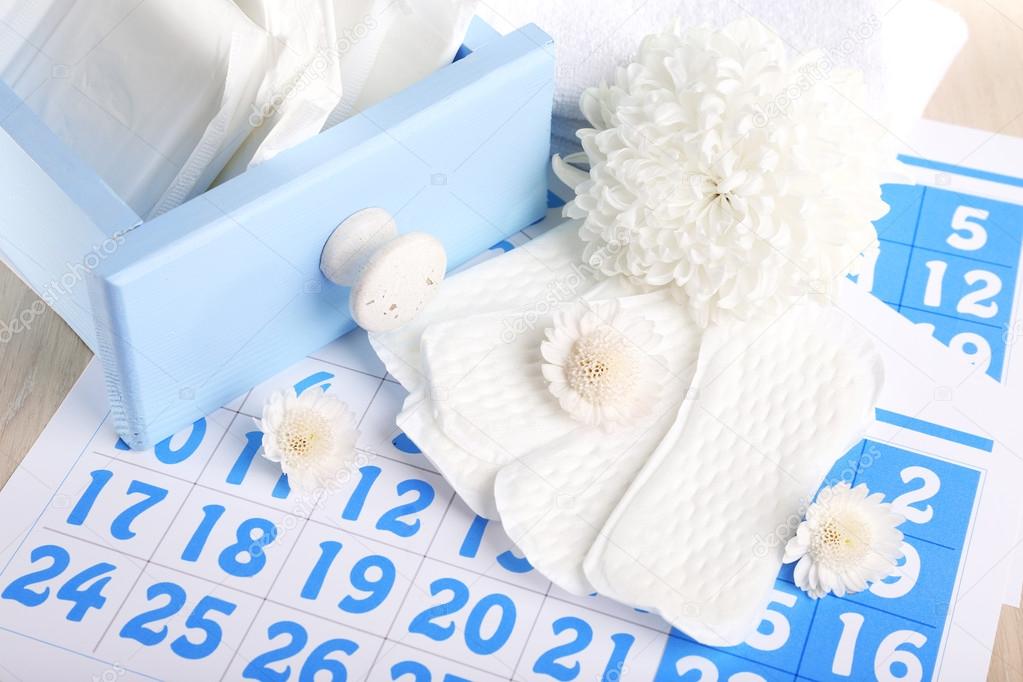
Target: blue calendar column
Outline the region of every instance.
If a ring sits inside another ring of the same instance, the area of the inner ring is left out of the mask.
[[[917,233],[900,308],[908,318],[928,327],[937,338],[968,357],[995,378],[1001,378],[1005,351],[1005,332],[1010,323],[1020,255],[1020,240],[1023,233],[1023,208],[997,201],[928,187],[924,195]]]
[[[929,679],[935,664],[979,480],[979,472],[881,443],[865,440],[859,464],[854,484],[865,483],[872,492],[880,492],[907,519],[900,527],[905,537],[902,558],[893,574],[864,591],[841,598],[829,596],[817,601],[808,639],[815,644],[804,655],[798,671],[801,679],[820,680],[912,680]],[[791,580],[791,569],[782,577]]]

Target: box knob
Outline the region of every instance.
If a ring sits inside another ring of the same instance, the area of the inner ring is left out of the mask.
[[[342,222],[329,237],[321,254],[320,268],[325,277],[336,284],[352,288],[349,303],[353,319],[361,327],[371,332],[381,332],[393,330],[414,319],[432,299],[445,275],[447,263],[446,253],[441,242],[431,235],[415,232],[399,236],[394,216],[382,208],[367,208],[354,214]]]

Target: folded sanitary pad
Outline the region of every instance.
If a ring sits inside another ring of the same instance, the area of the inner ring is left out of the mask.
[[[109,184],[141,217],[158,214],[203,191],[249,133],[248,117],[266,69],[266,36],[229,0],[110,0],[100,3],[83,0],[0,0],[0,76],[46,124]]]
[[[579,260],[578,223],[567,222],[524,246],[445,280],[435,300],[419,319],[399,330],[369,337],[390,372],[412,391],[397,422],[476,513],[497,519],[531,564],[559,587],[574,594],[597,593],[654,612],[699,641],[720,646],[740,643],[756,628],[781,565],[782,549],[831,465],[859,439],[871,418],[883,378],[879,356],[862,330],[835,308],[806,300],[775,319],[730,324],[703,331],[666,291],[643,293],[618,279],[593,280]],[[577,305],[600,306],[609,302],[654,328],[657,347],[643,348],[667,378],[651,413],[610,431],[574,420],[550,392],[542,375],[540,348],[555,311]],[[575,275],[573,287],[557,287]]]
[[[670,431],[633,482],[598,535],[584,562],[584,572],[599,594],[654,612],[702,643],[725,647],[741,643],[758,624],[781,566],[784,546],[833,463],[859,440],[873,418],[873,409],[884,381],[881,359],[864,330],[837,309],[808,302],[794,306],[776,321],[711,329],[704,340],[692,395]]]

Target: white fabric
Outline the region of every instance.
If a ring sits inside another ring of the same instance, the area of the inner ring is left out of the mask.
[[[105,0],[0,0],[0,76],[54,132],[84,160],[141,216],[155,215],[202,192],[248,133],[247,117],[266,68],[266,36],[229,0]]]
[[[643,36],[665,29],[676,16],[686,25],[709,24],[717,27],[751,14],[776,31],[793,51],[803,52],[814,47],[825,51],[836,66],[863,70],[875,108],[871,113],[882,120],[889,120],[900,135],[919,117],[955,55],[964,45],[968,31],[959,15],[929,0],[749,0],[739,3],[716,0],[653,0],[637,3],[605,0],[489,0],[480,5],[479,16],[503,32],[532,21],[554,37],[558,59],[554,129],[557,151],[568,151],[578,144],[573,132],[585,124],[577,105],[583,90],[611,77],[615,66],[624,63],[635,53]]]

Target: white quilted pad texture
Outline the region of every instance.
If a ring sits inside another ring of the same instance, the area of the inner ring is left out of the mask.
[[[594,428],[583,428],[566,434],[521,456],[500,470],[495,483],[497,508],[506,533],[525,554],[535,568],[564,590],[581,596],[595,591],[583,573],[582,562],[599,531],[633,479],[675,420],[693,379],[702,330],[695,325],[683,307],[674,304],[669,295],[662,292],[621,299],[621,307],[641,310],[643,316],[654,324],[662,342],[653,351],[666,362],[659,371],[671,377],[653,415],[642,422],[607,433]]]
[[[569,297],[573,298],[592,286],[595,282],[588,270],[580,267],[582,244],[578,237],[579,222],[569,221],[507,253],[446,279],[431,304],[413,321],[392,332],[369,334],[371,345],[392,375],[411,393],[421,387],[425,381],[420,358],[420,341],[426,328],[436,323],[482,313],[519,309],[530,306],[541,312],[548,310],[550,305]]]
[[[584,561],[585,575],[600,594],[657,613],[699,642],[716,646],[739,645],[757,626],[780,568],[783,548],[828,470],[859,438],[870,421],[883,376],[880,357],[860,327],[834,308],[803,302],[768,324],[746,324],[711,330],[705,335],[694,385],[697,395],[685,402],[677,420],[617,505]]]
[[[551,313],[538,316],[520,310],[478,315],[431,325],[422,336],[421,361],[427,380],[424,394],[409,398],[399,424],[476,513],[488,518],[499,518],[493,491],[498,470],[533,450],[550,450],[550,443],[572,433],[581,447],[595,449],[607,438],[606,432],[580,424],[564,412],[542,378],[540,348],[545,329],[553,323]],[[622,310],[635,310],[637,315],[650,318],[656,330],[665,340],[651,352],[695,346],[693,325],[678,312],[666,294],[648,294],[621,298]],[[620,281],[607,280],[589,290],[584,299],[627,291]],[[517,335],[506,336],[508,328],[522,329]],[[576,299],[564,301],[565,305],[576,305]],[[649,428],[648,419],[637,426]],[[686,357],[691,361],[696,352],[690,351]],[[691,372],[683,378],[687,387]],[[419,443],[426,438],[432,447]],[[432,410],[433,423],[426,415]]]

